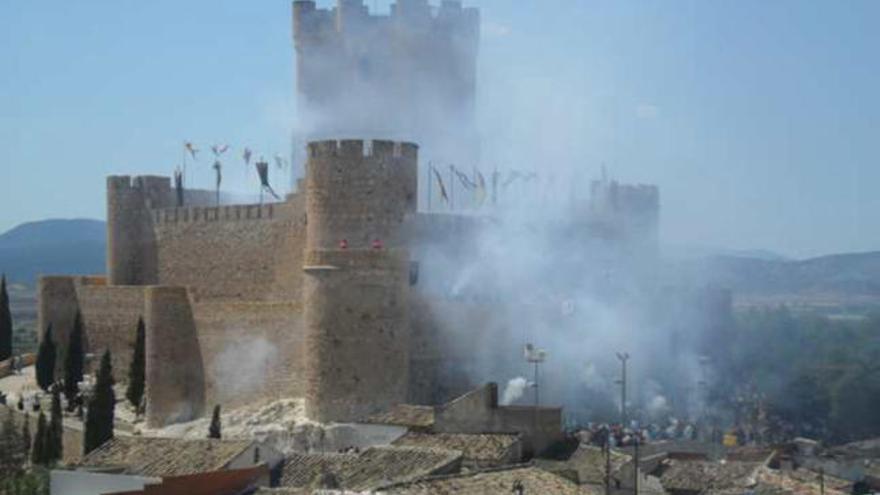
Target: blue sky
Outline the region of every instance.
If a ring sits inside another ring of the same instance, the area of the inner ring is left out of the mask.
[[[495,160],[532,162],[537,170],[562,161],[596,177],[603,164],[621,181],[657,183],[662,189],[663,239],[668,243],[770,249],[794,256],[880,249],[880,122],[879,1],[804,1],[564,0],[548,1],[472,0],[483,12],[484,35],[480,64],[479,117],[488,156]],[[181,142],[246,144],[268,154],[289,152],[289,137],[296,116],[289,2],[283,0],[93,1],[80,2],[0,0],[0,231],[24,221],[53,217],[104,217],[104,176],[116,173],[169,173],[180,160]],[[243,171],[229,165],[226,181],[238,190],[253,190]],[[194,172],[196,184],[209,187],[212,175],[205,160]],[[388,2],[366,0],[384,11]]]

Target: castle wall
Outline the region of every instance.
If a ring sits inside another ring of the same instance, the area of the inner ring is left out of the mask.
[[[306,331],[306,412],[310,418],[320,421],[354,421],[407,400],[409,372],[409,329],[408,314],[409,258],[405,240],[406,224],[416,211],[417,148],[414,144],[383,141],[325,141],[310,143],[308,153],[306,210],[308,218],[304,272],[303,296]]]
[[[168,208],[151,212],[157,245],[159,276],[162,284],[190,287],[195,298],[229,298],[255,300],[266,298],[273,286],[276,258],[282,251],[286,237],[284,229],[287,225],[281,218],[283,205],[269,204],[265,205],[236,205],[232,206]]]
[[[404,232],[401,228],[406,216],[415,214],[417,203],[417,146],[409,143],[393,143],[389,141],[376,141],[345,140],[341,141],[323,141],[310,143],[306,185],[307,189],[306,208],[308,218],[306,250],[337,249],[341,240],[345,239],[351,249],[370,248],[372,240],[379,239],[386,245],[401,245]]]
[[[104,277],[44,276],[39,279],[39,297],[38,318],[42,340],[47,325],[51,322],[53,329],[53,339],[58,347],[59,357],[65,355],[76,312],[81,311],[84,330],[84,345],[86,352],[94,354],[97,359],[106,348],[112,352],[114,372],[118,378],[126,374],[132,351],[138,318],[144,315],[143,287],[129,286],[107,286]],[[64,359],[58,359],[59,372]]]
[[[202,352],[197,338],[192,309],[187,291],[184,287],[151,286],[145,289],[146,363],[146,417],[148,426],[156,427],[171,423],[187,421],[202,416],[205,409],[205,381]]]
[[[408,259],[405,252],[363,251],[353,252],[310,252],[307,259],[304,295],[306,322],[306,412],[309,418],[322,422],[358,420],[407,400],[409,360],[409,332],[407,315]]]
[[[206,403],[209,409],[217,403],[226,408],[250,404],[256,401],[304,396],[304,325],[301,305],[298,301],[248,302],[216,301],[196,303],[193,307],[198,343],[204,367]]]

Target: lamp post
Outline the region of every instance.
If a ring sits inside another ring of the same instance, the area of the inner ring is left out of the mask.
[[[539,365],[545,361],[547,354],[546,350],[536,348],[533,344],[529,343],[524,346],[524,356],[527,362],[534,365],[534,381],[532,385],[534,388],[534,432],[533,434],[536,438],[538,434],[538,427],[539,423],[538,419],[540,399],[539,392]],[[535,442],[533,440],[533,450]]]
[[[621,385],[621,424],[626,428],[627,420],[627,412],[626,408],[627,392],[627,363],[630,357],[628,353],[624,352],[617,352],[616,355],[621,363],[621,379],[616,382]]]

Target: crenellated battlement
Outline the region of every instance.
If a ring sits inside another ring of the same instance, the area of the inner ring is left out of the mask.
[[[152,219],[155,225],[172,225],[184,223],[209,222],[232,222],[258,220],[270,220],[275,219],[277,204],[258,204],[211,206],[176,207],[155,209],[151,210]]]
[[[373,14],[363,0],[338,0],[335,7],[319,9],[314,0],[295,0],[293,4],[294,36],[300,40],[331,32],[344,33],[356,33],[377,25],[388,24],[408,25],[414,27],[427,27],[444,28],[471,35],[477,35],[479,27],[479,9],[470,7],[464,8],[459,0],[443,0],[439,6],[433,6],[426,0],[399,0],[391,5],[390,15]]]
[[[383,140],[325,140],[308,143],[309,158],[368,158],[383,159],[402,158],[414,161],[418,156],[418,145],[414,143]]]

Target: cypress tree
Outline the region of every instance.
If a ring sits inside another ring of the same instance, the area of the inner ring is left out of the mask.
[[[75,400],[79,391],[78,384],[83,378],[84,359],[83,340],[83,327],[81,313],[77,311],[74,322],[73,328],[70,334],[65,360],[64,392],[71,409],[75,404]]]
[[[128,376],[129,380],[126,392],[126,397],[131,404],[136,408],[140,407],[145,388],[145,327],[143,319],[139,318],[136,331],[136,338]]]
[[[22,439],[21,439],[23,447],[22,451],[23,453],[23,458],[28,459],[30,454],[31,445],[32,437],[31,439],[30,423],[29,416],[25,413],[22,430]]]
[[[36,378],[38,386],[45,391],[48,391],[54,381],[56,361],[57,349],[52,336],[53,335],[51,322],[47,327],[43,338],[38,349],[36,364]]]
[[[212,418],[209,429],[208,438],[217,439],[221,439],[221,406],[216,404],[213,413]]]
[[[53,391],[52,396],[50,420],[46,445],[47,445],[47,452],[46,457],[51,462],[56,462],[61,460],[63,456],[63,418],[61,406],[60,392],[56,387]]]
[[[22,456],[23,452],[21,439],[19,437],[19,431],[15,423],[14,413],[11,409],[7,409],[6,414],[0,427],[0,480],[10,477],[20,472],[25,460]]]
[[[42,465],[44,466],[48,464],[45,451],[46,447],[47,429],[46,419],[44,413],[41,411],[38,417],[37,429],[33,444],[33,448],[31,451],[31,461],[33,465]]]
[[[102,358],[100,366],[96,379],[95,389],[89,401],[86,415],[84,441],[84,454],[87,454],[113,437],[113,424],[114,418],[115,396],[113,389],[113,382],[110,350],[106,350]]]
[[[6,278],[4,274],[0,280],[0,361],[8,359],[12,356],[13,325],[12,321],[9,298],[7,290]]]

